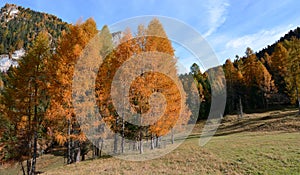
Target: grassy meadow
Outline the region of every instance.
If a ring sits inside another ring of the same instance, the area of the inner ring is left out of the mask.
[[[245,115],[245,117],[241,119],[234,115],[225,116],[215,136],[203,147],[199,147],[199,138],[204,122],[198,123],[189,138],[175,150],[160,158],[141,162],[127,161],[108,156],[97,159],[91,159],[78,163],[66,165],[62,156],[46,154],[38,158],[37,170],[41,173],[49,175],[78,174],[229,174],[270,174],[274,175],[289,174],[300,174],[300,118],[296,114],[297,110],[284,110],[280,111],[275,111]],[[1,165],[0,174],[21,174],[21,170],[19,164],[13,165]]]

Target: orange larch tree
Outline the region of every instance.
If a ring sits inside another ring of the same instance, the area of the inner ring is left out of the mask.
[[[64,33],[61,40],[59,42],[55,53],[48,65],[50,81],[50,86],[51,102],[50,108],[47,113],[47,118],[51,125],[50,127],[56,141],[62,145],[66,143],[68,144],[68,163],[72,163],[80,160],[80,149],[81,145],[86,139],[85,135],[81,131],[75,115],[72,103],[72,83],[75,65],[83,50],[90,40],[98,33],[94,19],[89,19],[83,23],[79,22],[75,25],[70,25],[69,31]]]
[[[35,174],[36,170],[36,164],[38,153],[38,141],[43,134],[42,130],[44,122],[44,116],[48,106],[48,97],[46,71],[46,64],[50,57],[50,41],[47,32],[40,32],[33,43],[27,54],[19,62],[19,67],[10,69],[1,99],[2,106],[1,112],[9,123],[13,126],[8,134],[11,134],[9,138],[7,147],[11,152],[9,153],[12,159],[18,160],[22,166],[23,174],[29,174],[27,175]],[[26,159],[26,170],[22,163]]]

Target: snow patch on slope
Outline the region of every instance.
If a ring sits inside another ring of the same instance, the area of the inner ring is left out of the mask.
[[[5,72],[11,67],[17,67],[18,65],[18,60],[19,60],[25,55],[25,51],[23,48],[19,50],[16,50],[12,55],[10,59],[9,56],[10,55],[0,55],[0,70],[1,72]]]

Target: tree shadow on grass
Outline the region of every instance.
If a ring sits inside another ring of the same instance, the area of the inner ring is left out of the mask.
[[[271,112],[270,115],[262,116],[255,116],[254,114],[253,119],[251,115],[250,116],[250,117],[239,119],[235,121],[231,122],[223,122],[221,126],[219,127],[217,132],[214,136],[221,136],[238,133],[242,132],[246,132],[257,131],[263,128],[264,127],[271,126],[275,127],[276,123],[281,123],[288,119],[287,117],[290,116],[295,116],[297,115],[297,111],[291,111],[283,113],[279,112]],[[278,129],[280,128],[274,128],[276,129],[274,130]],[[271,128],[270,131],[272,131]]]

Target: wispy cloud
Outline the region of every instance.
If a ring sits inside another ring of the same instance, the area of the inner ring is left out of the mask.
[[[233,39],[228,42],[227,41],[226,47],[227,51],[228,49],[235,52],[240,54],[244,52],[247,47],[251,47],[254,51],[258,51],[264,47],[275,42],[280,39],[280,37],[284,36],[288,31],[295,28],[295,26],[293,25],[289,25],[287,26],[282,26],[274,28],[270,30],[261,30],[258,32],[253,34],[245,35],[244,36]]]
[[[148,15],[152,15],[165,16],[178,19],[191,26],[200,33],[211,46],[215,52],[220,62],[224,62],[228,58],[234,58],[235,54],[243,55],[246,47],[251,47],[255,52],[276,41],[288,31],[300,25],[299,19],[300,15],[299,7],[300,1],[291,0],[287,0],[281,3],[265,1],[261,0],[257,1],[249,0],[238,1],[232,0],[196,0],[187,2],[183,0],[166,0],[162,1],[152,0],[135,0],[129,1],[117,0],[113,1],[97,0],[79,0],[75,3],[71,0],[45,0],[41,3],[40,1],[25,1],[7,0],[5,2],[0,0],[0,7],[7,3],[16,3],[27,8],[28,7],[35,10],[54,14],[63,20],[72,23],[76,22],[81,17],[85,18],[92,17],[97,21],[98,28],[102,28],[103,24],[111,25],[121,20],[137,16]],[[181,32],[179,36],[185,37],[187,33],[175,28],[177,26],[169,26]],[[180,58],[187,58],[185,53],[176,52]],[[196,38],[188,42],[198,41]],[[197,49],[203,52],[206,50]],[[188,62],[184,60],[183,63]]]
[[[208,23],[209,27],[208,31],[202,36],[207,37],[209,36],[214,32],[226,21],[227,12],[228,6],[229,8],[229,4],[227,1],[213,0],[209,0],[207,6],[209,16],[208,19],[209,19]]]

